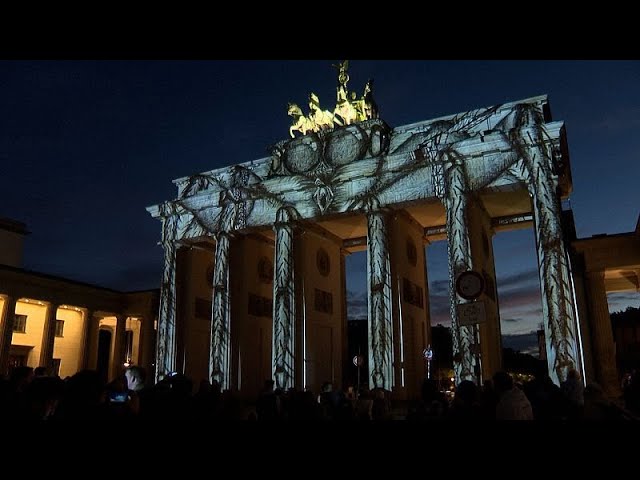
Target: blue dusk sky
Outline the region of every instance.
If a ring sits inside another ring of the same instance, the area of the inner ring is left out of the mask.
[[[299,61],[0,61],[0,162],[1,168],[0,215],[25,222],[32,233],[26,240],[24,268],[121,290],[158,288],[161,276],[160,223],[149,216],[144,207],[176,197],[172,179],[267,156],[267,147],[288,136],[287,101],[305,104],[310,91],[317,93],[324,108],[330,108],[335,97],[337,60]],[[360,92],[368,78],[375,79],[374,94],[383,119],[392,127],[548,93],[553,119],[565,121],[575,190],[570,199],[579,237],[634,231],[640,210],[640,134],[640,61],[406,61],[350,60],[350,88]],[[494,243],[504,345],[527,351],[533,344],[533,334],[542,318],[533,234],[530,229],[496,234]],[[432,324],[449,324],[446,242],[437,242],[427,247]],[[347,268],[351,316],[365,315],[366,255],[361,253],[348,257]],[[610,311],[640,305],[640,294],[634,293],[609,295]]]

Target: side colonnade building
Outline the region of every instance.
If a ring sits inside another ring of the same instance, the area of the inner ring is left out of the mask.
[[[159,291],[155,290],[125,293],[21,268],[23,237],[29,233],[23,223],[0,218],[0,342],[0,377],[7,374],[16,366],[45,367],[47,374],[65,378],[85,369],[98,370],[105,382],[112,381],[128,365],[140,365],[152,373],[154,367],[155,333],[154,328],[158,309]]]

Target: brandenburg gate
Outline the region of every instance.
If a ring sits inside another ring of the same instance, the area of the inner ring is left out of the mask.
[[[147,209],[162,222],[164,269],[157,334],[156,380],[173,371],[182,371],[195,380],[207,379],[249,395],[257,395],[265,379],[274,378],[277,387],[318,390],[325,380],[342,387],[342,371],[351,360],[347,358],[345,256],[354,251],[367,250],[369,387],[389,390],[400,398],[416,398],[426,371],[422,351],[431,343],[425,244],[437,240],[447,240],[455,381],[487,379],[501,368],[501,336],[492,239],[496,231],[533,225],[536,240],[549,374],[556,383],[566,378],[569,369],[582,369],[581,346],[567,246],[561,226],[561,200],[569,195],[572,185],[563,122],[552,121],[546,95],[392,128],[380,116],[368,82],[361,96],[348,90],[348,63],[338,65],[337,103],[333,110],[322,110],[317,94],[309,95],[309,113],[305,116],[300,105],[288,104],[293,121],[289,139],[275,144],[268,157],[175,180],[178,197]]]

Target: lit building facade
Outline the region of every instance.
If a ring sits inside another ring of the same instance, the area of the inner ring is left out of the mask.
[[[289,112],[294,118],[290,139],[274,145],[272,156],[175,180],[178,197],[147,209],[161,223],[165,261],[158,326],[157,377],[178,369],[195,379],[213,379],[226,388],[255,391],[264,379],[274,378],[278,387],[317,390],[325,380],[341,386],[343,366],[348,362],[344,256],[360,249],[368,252],[368,386],[392,392],[396,398],[416,398],[425,373],[424,350],[431,341],[425,243],[442,240],[448,241],[455,380],[488,378],[501,368],[501,335],[492,241],[495,231],[533,226],[536,235],[549,375],[558,384],[572,368],[584,371],[584,357],[567,241],[563,234],[561,201],[571,193],[571,174],[563,122],[552,121],[546,95],[394,128],[389,127],[376,113],[358,117],[359,99],[353,102],[351,115],[340,94],[349,80],[341,66],[336,110],[322,112],[329,119],[317,124],[317,96],[310,94],[315,111],[304,117],[299,107],[290,104]],[[196,335],[192,330],[194,319],[184,313],[194,302],[195,284],[209,283],[210,318],[199,322]],[[480,279],[477,293],[464,293],[458,280],[471,272]]]
[[[28,270],[21,269],[23,238],[28,233],[24,224],[6,219],[0,219],[0,329],[0,375],[6,375],[13,366],[45,367],[48,374],[54,374],[64,378],[72,375],[83,369],[94,369],[100,372],[104,381],[109,381],[122,372],[125,364],[141,365],[152,372],[155,340],[154,325],[157,313],[159,292],[155,290],[129,293],[120,292]]]

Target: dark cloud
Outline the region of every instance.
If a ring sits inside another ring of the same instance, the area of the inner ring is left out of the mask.
[[[537,268],[516,273],[503,277],[498,277],[498,291],[505,290],[515,287],[521,288],[525,285],[529,286],[533,284],[539,285],[539,279]]]
[[[531,332],[520,334],[512,334],[502,335],[503,348],[511,348],[514,350],[533,355],[537,357],[539,353],[537,331],[529,331]]]
[[[640,295],[636,292],[616,292],[608,295],[608,308],[611,313],[619,311],[623,311],[629,306],[640,306]]]
[[[362,291],[356,292],[349,290],[347,293],[347,317],[350,319],[354,319],[367,318],[368,314],[368,306],[367,291]]]
[[[447,295],[448,297],[449,287],[449,280],[448,279],[444,280],[437,280],[430,282],[429,292],[430,290],[430,296]]]

